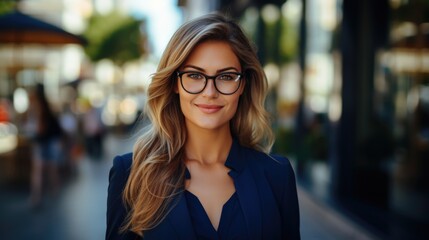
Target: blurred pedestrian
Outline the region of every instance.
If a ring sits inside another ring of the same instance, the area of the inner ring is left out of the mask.
[[[78,140],[78,136],[79,130],[78,125],[78,121],[76,116],[72,110],[72,104],[65,104],[60,114],[59,119],[61,127],[63,130],[62,151],[63,153],[63,161],[66,166],[66,170],[71,172],[68,173],[76,173],[77,163],[80,157],[79,151],[80,147],[80,144]]]
[[[85,148],[89,157],[92,159],[98,160],[102,158],[103,152],[103,142],[104,128],[103,124],[101,120],[101,114],[98,108],[91,105],[89,100],[86,105],[86,111],[83,116],[82,122],[83,126],[83,130],[85,141]]]
[[[219,14],[209,14],[184,24],[172,37],[161,59],[148,90],[147,112],[151,121],[148,129],[135,144],[133,153],[115,157],[110,174],[107,211],[107,239],[136,239],[142,236],[148,239],[300,239],[299,222],[299,212],[294,172],[287,158],[268,154],[274,140],[264,103],[267,92],[267,80],[253,47],[239,26],[232,21]]]
[[[61,163],[61,144],[62,130],[59,122],[56,116],[52,110],[45,95],[44,87],[42,84],[38,84],[33,91],[30,92],[30,106],[28,114],[27,126],[32,126],[26,129],[30,129],[33,141],[32,148],[32,164],[30,190],[30,201],[33,207],[37,207],[42,203],[44,190],[43,186],[46,178],[46,183],[51,193],[56,194],[59,190],[60,181],[59,174],[59,166]]]

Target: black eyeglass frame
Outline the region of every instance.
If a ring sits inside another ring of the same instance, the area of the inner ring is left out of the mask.
[[[213,79],[214,86],[216,90],[220,93],[224,95],[231,95],[237,92],[241,85],[241,78],[243,74],[239,72],[223,72],[212,76],[196,71],[186,71],[180,72],[182,71],[176,71],[177,75],[177,77],[179,77],[182,88],[188,93],[193,94],[198,94],[202,92],[203,92],[207,85],[208,81],[208,80]],[[182,78],[183,74],[187,74],[185,73],[191,73],[200,74],[205,77],[205,81],[204,86],[201,90],[202,91],[195,92],[191,92],[189,91],[184,87]],[[218,89],[218,88],[216,84],[216,78],[225,74],[237,74],[238,76],[238,80],[239,82],[236,90],[231,93],[224,93]]]

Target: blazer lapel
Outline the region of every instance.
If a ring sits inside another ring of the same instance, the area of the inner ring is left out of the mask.
[[[243,147],[240,146],[237,139],[234,138],[228,157],[226,161],[225,165],[231,169],[229,173],[234,180],[236,191],[243,213],[248,231],[252,239],[262,239],[262,218],[261,201],[254,175],[253,175],[249,165],[249,159],[254,156],[247,154]]]
[[[189,213],[187,206],[186,199],[183,192],[178,195],[176,200],[176,204],[167,216],[167,220],[170,222],[174,229],[175,233],[177,233],[178,239],[189,240],[196,240],[196,236],[194,231]]]
[[[261,211],[260,198],[257,189],[256,183],[254,178],[249,168],[245,168],[234,180],[234,182],[239,201],[243,211],[244,216],[246,221],[246,225],[252,239],[262,239],[262,223],[261,219],[262,215]]]

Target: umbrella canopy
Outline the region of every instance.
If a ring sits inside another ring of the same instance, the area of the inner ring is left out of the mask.
[[[85,45],[86,41],[83,37],[73,34],[59,27],[23,13],[19,11],[15,11],[7,14],[0,15],[0,43],[9,43],[32,44],[66,44],[71,43]]]

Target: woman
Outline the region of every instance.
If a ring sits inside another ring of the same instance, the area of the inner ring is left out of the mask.
[[[172,37],[161,59],[148,90],[147,114],[151,120],[151,125],[135,145],[132,153],[116,157],[109,177],[110,182],[107,211],[107,239],[217,239],[299,239],[299,212],[294,174],[288,159],[268,155],[273,139],[266,111],[263,106],[267,88],[266,78],[252,46],[238,25],[218,14],[209,14],[184,24]]]
[[[45,87],[41,84],[37,84],[34,90],[30,91],[30,107],[27,114],[28,114],[27,129],[32,138],[33,142],[32,146],[33,148],[32,159],[30,191],[30,201],[31,207],[36,208],[40,207],[43,202],[44,184],[45,177],[46,177],[51,188],[50,190],[53,194],[57,194],[59,190],[60,184],[59,168],[62,162],[62,150],[61,141],[63,136],[63,132],[58,119],[51,107],[45,94]],[[47,171],[45,175],[45,167]]]

